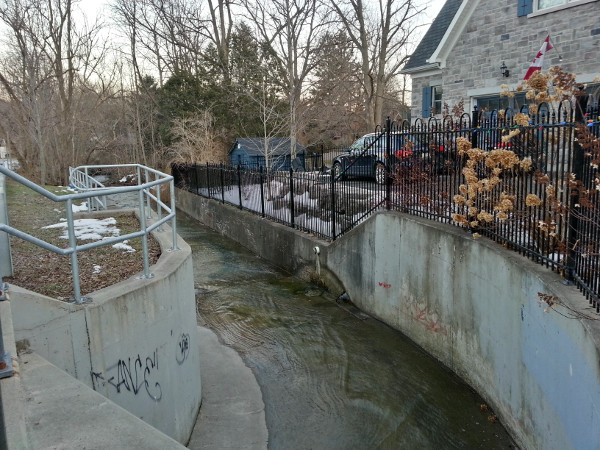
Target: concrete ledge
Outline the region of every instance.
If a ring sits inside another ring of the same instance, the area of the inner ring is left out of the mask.
[[[200,357],[199,357],[191,248],[178,236],[177,251],[171,251],[171,228],[165,225],[166,232],[152,232],[161,246],[162,253],[157,263],[149,268],[154,276],[151,280],[135,277],[89,294],[93,302],[79,305],[63,302],[11,285],[10,292],[16,340],[24,342],[37,354],[144,421],[181,443],[188,442],[201,402]]]
[[[17,356],[12,319],[11,305],[9,301],[2,301],[0,304],[0,319],[2,322],[2,331],[4,347],[6,352],[10,353],[13,369],[13,376],[0,380],[0,386],[3,420],[6,433],[6,441],[4,443],[8,449],[28,449],[32,448],[29,444],[27,436],[25,420],[26,414],[23,389],[20,366]]]
[[[160,450],[165,449],[181,449],[185,447],[133,415],[56,367],[35,353],[21,355],[22,376],[25,398],[28,448],[36,449],[45,448],[139,448]],[[17,445],[12,448],[24,448]]]

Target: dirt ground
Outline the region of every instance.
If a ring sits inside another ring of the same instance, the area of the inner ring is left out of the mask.
[[[71,274],[71,256],[62,256],[11,236],[11,248],[14,277],[4,277],[5,282],[19,286],[60,300],[69,301],[73,299],[73,282]],[[7,178],[7,198],[9,223],[12,227],[62,248],[68,248],[68,241],[60,237],[62,230],[56,229],[44,229],[43,227],[61,222],[66,216],[65,203],[56,203]],[[134,248],[136,252],[127,252],[109,245],[78,253],[78,262],[80,274],[81,294],[87,295],[94,291],[143,273],[142,238],[128,240],[128,245]],[[116,211],[109,211],[101,217],[114,217],[117,221],[116,226],[122,235],[139,230],[140,225],[136,216],[132,214],[118,216]],[[155,263],[160,255],[160,245],[150,236],[148,242],[151,265]],[[56,194],[67,194],[67,190],[61,187],[46,187]],[[78,241],[79,244],[92,241]]]

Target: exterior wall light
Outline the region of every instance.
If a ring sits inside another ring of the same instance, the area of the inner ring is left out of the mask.
[[[501,66],[500,69],[503,77],[509,77],[510,71],[509,73],[509,69],[506,66],[504,61],[503,61]]]

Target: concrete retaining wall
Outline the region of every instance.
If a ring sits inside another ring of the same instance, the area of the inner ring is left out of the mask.
[[[161,245],[162,254],[157,264],[151,267],[154,279],[133,278],[90,294],[93,302],[83,305],[70,304],[11,286],[10,295],[16,339],[55,365],[143,420],[181,443],[186,443],[194,426],[201,401],[200,367],[191,250],[183,240],[178,241],[179,251],[170,252],[172,232],[168,231],[153,234]]]
[[[336,294],[342,285],[357,306],[404,333],[454,371],[478,391],[492,407],[522,448],[567,449],[600,448],[600,360],[599,347],[600,327],[597,321],[585,319],[582,314],[598,318],[575,288],[563,285],[558,275],[486,239],[476,240],[458,228],[397,213],[379,213],[334,243],[316,241],[306,234],[275,224],[234,208],[178,190],[178,204],[184,211],[278,265],[303,277],[330,286]],[[558,297],[564,305],[555,305],[554,311],[541,301],[537,293]],[[314,246],[320,246],[319,266],[313,251]]]

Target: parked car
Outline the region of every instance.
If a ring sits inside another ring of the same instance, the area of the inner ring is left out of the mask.
[[[332,169],[336,178],[345,179],[349,177],[374,178],[377,183],[381,184],[385,183],[387,154],[386,135],[382,133],[371,133],[363,136],[354,142],[346,152],[335,157],[332,162]],[[391,143],[392,147],[390,151],[391,159],[389,166],[392,173],[399,167],[412,165],[417,161],[422,161],[428,158],[427,146],[418,145],[409,135],[393,131],[391,135]]]

